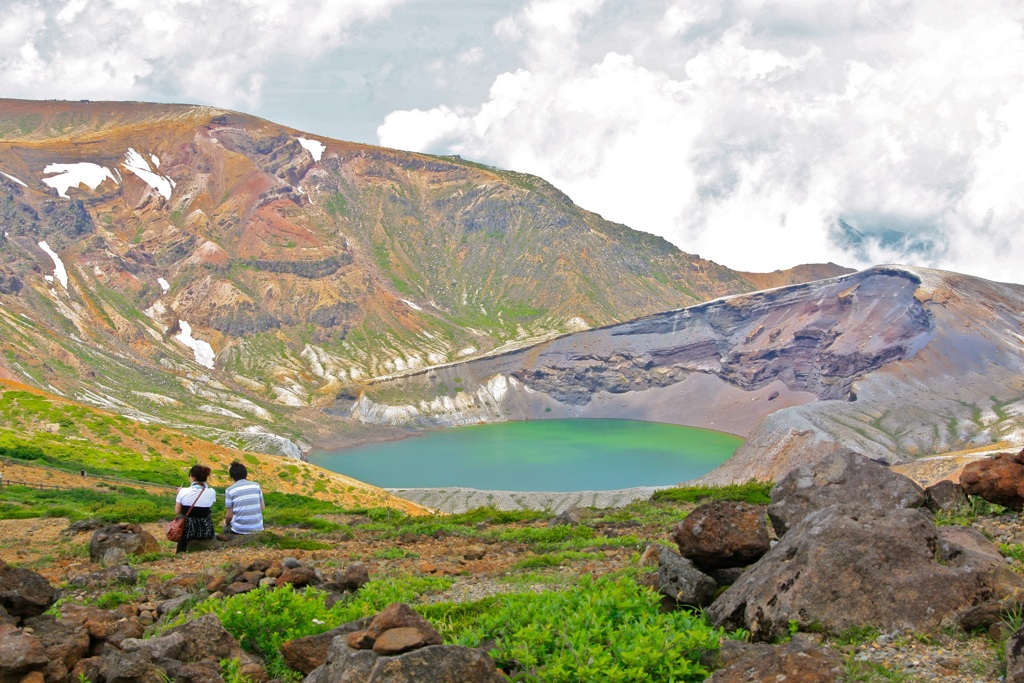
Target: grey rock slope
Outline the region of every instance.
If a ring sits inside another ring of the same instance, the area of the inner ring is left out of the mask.
[[[520,419],[611,417],[650,420],[716,429],[749,438],[732,459],[706,478],[711,482],[741,481],[753,477],[776,478],[795,466],[844,446],[888,462],[934,453],[1023,441],[1024,356],[1021,347],[1024,319],[1024,287],[929,269],[883,266],[832,279],[725,298],[689,308],[649,316],[627,323],[573,334],[515,352],[388,379],[338,401],[334,409],[370,423],[425,427]]]

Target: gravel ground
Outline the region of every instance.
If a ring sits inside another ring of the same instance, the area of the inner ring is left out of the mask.
[[[501,510],[535,509],[557,513],[575,507],[590,507],[601,508],[620,507],[636,500],[647,499],[658,489],[668,487],[637,487],[626,489],[602,491],[553,492],[492,491],[467,488],[427,488],[387,489],[388,492],[436,511],[448,513],[459,513],[482,506],[493,506]]]

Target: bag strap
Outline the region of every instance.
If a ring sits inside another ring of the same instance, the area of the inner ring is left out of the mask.
[[[189,507],[188,511],[185,513],[185,517],[188,517],[194,507],[205,490],[206,486],[204,483],[203,487],[200,492],[196,497],[193,503]]]

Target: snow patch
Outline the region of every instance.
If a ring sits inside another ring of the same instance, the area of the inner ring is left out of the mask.
[[[68,286],[68,278],[65,266],[60,258],[48,245],[46,241],[39,241],[38,246],[49,255],[54,262],[55,267],[53,276],[60,282],[66,290]]]
[[[121,165],[136,175],[169,201],[175,184],[172,179],[154,172],[153,168],[147,160],[133,148],[129,148],[125,155],[125,160]],[[159,167],[159,160],[155,168]]]
[[[2,172],[0,172],[0,175],[2,175],[16,183],[24,187],[28,187],[25,183],[16,177],[12,175]]]
[[[169,291],[170,286],[167,280],[162,277],[157,278],[158,283],[163,291],[165,292]]]
[[[298,137],[296,138],[300,145],[308,151],[313,158],[315,162],[319,162],[326,147],[324,144],[316,140]]]
[[[42,179],[43,183],[57,190],[59,195],[64,198],[69,198],[67,192],[69,188],[84,185],[94,190],[107,179],[113,180],[115,184],[119,182],[108,168],[91,162],[81,162],[70,164],[49,164],[44,169],[44,173],[57,175]]]
[[[215,355],[211,346],[208,342],[196,339],[192,337],[192,333],[191,326],[185,320],[178,320],[182,331],[175,338],[193,350],[196,362],[208,368],[214,368],[214,361]]]
[[[405,299],[400,299],[411,308],[417,311],[422,311],[423,309],[421,307],[414,303],[410,301]]]

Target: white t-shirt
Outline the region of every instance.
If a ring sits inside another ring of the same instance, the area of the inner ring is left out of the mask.
[[[180,488],[176,497],[176,503],[181,503],[183,507],[183,512],[186,512],[190,506],[203,507],[205,508],[212,507],[216,499],[216,493],[214,489],[208,486],[202,491],[203,484],[198,483],[193,483],[190,487]]]

